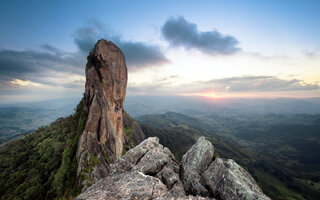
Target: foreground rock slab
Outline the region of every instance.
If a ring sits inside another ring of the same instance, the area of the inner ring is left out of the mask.
[[[183,185],[179,177],[179,165],[168,148],[164,148],[159,142],[159,139],[155,137],[150,137],[134,148],[130,150],[116,162],[110,165],[111,172],[109,176],[97,182],[76,198],[77,199],[156,199],[206,199],[199,196],[186,196]]]
[[[214,149],[211,143],[205,137],[200,137],[195,145],[184,155],[180,166],[169,149],[164,147],[159,142],[159,138],[152,137],[145,140],[134,148],[130,150],[123,156],[118,159],[115,163],[110,165],[110,174],[90,187],[76,198],[77,200],[92,199],[211,199],[234,200],[238,199],[245,200],[267,200],[271,199],[264,195],[251,175],[238,165],[235,161],[229,159],[213,158]]]
[[[111,199],[147,199],[164,198],[164,196],[167,192],[166,186],[158,179],[151,176],[147,176],[140,172],[136,171],[130,172],[117,174],[106,179],[98,182],[92,186],[89,190],[79,196],[77,199],[84,199],[82,200],[89,199],[95,200],[102,199],[100,200]]]

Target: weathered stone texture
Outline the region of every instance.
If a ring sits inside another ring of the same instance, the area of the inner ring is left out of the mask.
[[[87,102],[86,107],[88,113],[88,117],[84,131],[79,140],[77,152],[78,164],[78,175],[80,178],[81,184],[85,186],[84,188],[109,174],[109,163],[111,163],[121,156],[125,145],[130,148],[139,143],[144,139],[144,135],[137,123],[128,137],[124,133],[124,128],[123,124],[129,122],[133,123],[131,118],[127,115],[123,116],[123,104],[126,96],[127,76],[127,69],[124,54],[114,43],[104,40],[99,40],[88,56],[87,60],[86,71],[85,97]]]
[[[180,167],[170,150],[162,146],[157,137],[152,137],[145,140],[134,148],[129,150],[126,154],[118,159],[115,163],[110,165],[111,174],[95,184],[75,199],[173,199],[213,199],[234,200],[238,199],[245,200],[267,200],[271,199],[264,195],[252,176],[231,159],[227,160],[213,157],[213,146],[206,138],[200,137],[197,142],[184,156]]]

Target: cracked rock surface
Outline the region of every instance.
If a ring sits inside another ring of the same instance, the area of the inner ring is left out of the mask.
[[[155,137],[150,137],[145,140],[122,156],[114,163],[110,165],[110,174],[105,178],[97,182],[77,197],[78,200],[87,199],[220,199],[227,200],[238,199],[249,200],[258,199],[267,200],[271,199],[264,195],[251,175],[242,168],[234,161],[230,159],[213,158],[214,149],[211,143],[205,137],[200,137],[197,142],[183,157],[181,164],[178,163],[169,149],[164,147],[159,143],[159,139]]]
[[[155,137],[150,137],[134,148],[128,151],[125,155],[118,159],[115,163],[110,165],[111,170],[109,176],[99,181],[89,188],[83,193],[76,198],[79,199],[206,199],[202,197],[186,196],[184,190],[183,185],[179,177],[179,164],[175,159],[173,155],[168,148],[163,147],[159,142],[159,139]]]
[[[187,192],[193,195],[211,196],[205,187],[205,183],[201,181],[201,174],[205,171],[212,161],[213,153],[214,153],[214,149],[212,145],[208,140],[203,137],[200,137],[195,145],[192,146],[186,153],[183,157],[181,163],[181,177],[184,184],[184,187]]]
[[[226,159],[216,158],[211,164],[207,170],[202,174],[204,180],[211,193],[218,197],[222,199],[243,199],[252,200],[256,199],[263,200],[267,200],[271,198],[266,197],[256,183],[252,176],[241,167],[232,159]]]

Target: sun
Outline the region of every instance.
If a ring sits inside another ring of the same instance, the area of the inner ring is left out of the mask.
[[[214,92],[208,92],[204,93],[199,93],[196,95],[200,96],[205,97],[212,99],[216,99],[218,97],[216,93]]]

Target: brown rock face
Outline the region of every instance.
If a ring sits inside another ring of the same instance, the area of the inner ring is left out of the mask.
[[[86,123],[85,129],[79,141],[77,152],[78,163],[78,175],[84,186],[89,185],[93,182],[106,176],[109,172],[108,163],[112,162],[117,158],[121,156],[125,139],[123,128],[123,104],[125,99],[127,82],[127,69],[124,54],[116,45],[109,41],[103,40],[99,40],[87,58],[86,73],[85,96],[87,104],[86,108],[88,112],[88,119]]]

